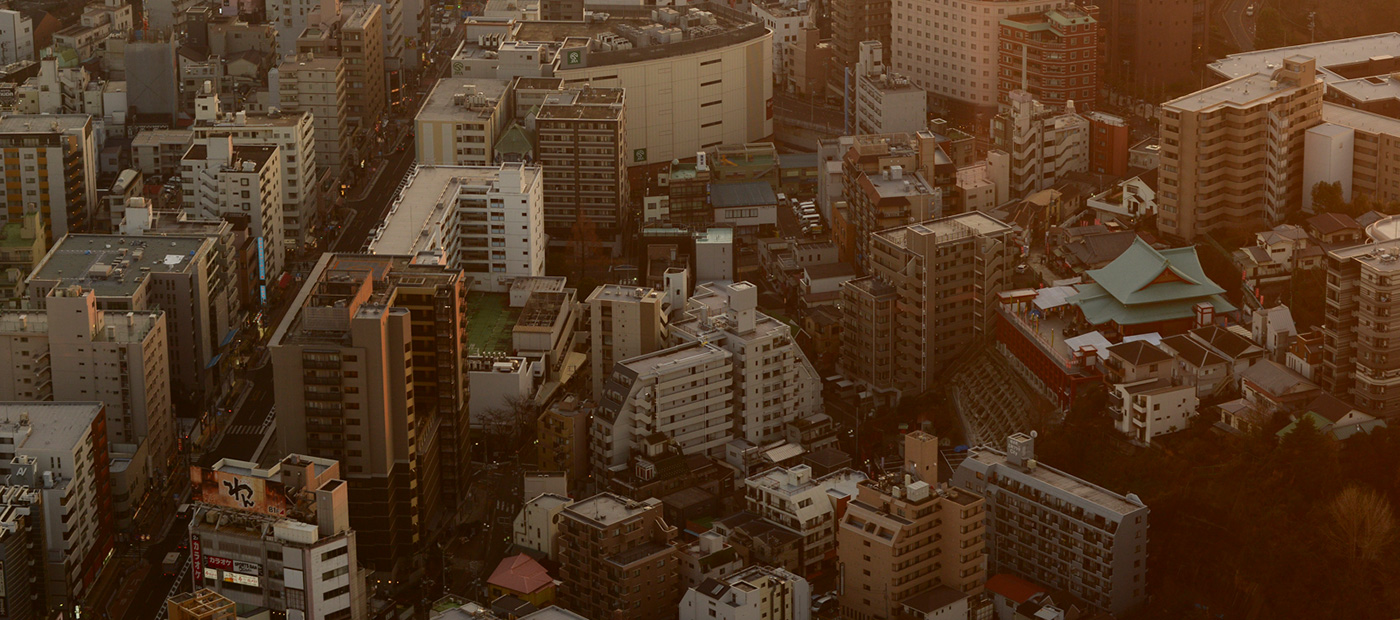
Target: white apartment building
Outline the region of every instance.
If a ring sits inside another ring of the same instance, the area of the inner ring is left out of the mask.
[[[337,57],[316,57],[308,55],[288,56],[286,61],[268,71],[268,89],[263,111],[271,114],[274,107],[283,114],[306,111],[312,114],[316,144],[317,166],[328,169],[332,177],[337,177],[355,163],[349,117],[350,93],[345,59]]]
[[[659,433],[676,442],[684,454],[701,454],[721,459],[733,425],[732,380],[733,365],[731,353],[712,344],[693,342],[616,362],[604,387],[601,403],[590,429],[591,457],[595,473],[628,466],[632,456],[640,451],[644,439]]]
[[[463,270],[474,279],[473,289],[505,293],[516,278],[544,276],[546,239],[543,226],[542,174],[539,167],[516,164],[504,164],[499,166],[419,166],[412,172],[381,226],[369,238],[367,249],[371,254],[417,256],[426,253],[438,254],[445,265]]]
[[[1069,4],[1063,0],[963,0],[952,2],[945,0],[897,0],[891,7],[892,64],[894,69],[928,92],[952,100],[988,108],[996,106],[998,98],[998,73],[1000,21],[1009,16],[1050,10]]]
[[[492,79],[443,78],[438,81],[426,97],[415,118],[415,145],[418,165],[491,165],[493,156],[493,148],[511,114],[507,110],[507,81]]]
[[[32,21],[21,13],[14,10],[6,9],[0,11],[0,65],[13,63],[25,60],[35,60],[35,55]]]
[[[721,347],[730,352],[733,365],[733,405],[738,425],[736,435],[752,444],[760,445],[783,439],[785,424],[822,412],[821,382],[818,374],[796,343],[790,326],[757,310],[758,287],[746,281],[726,285],[700,284],[686,305],[685,316],[672,324],[670,333],[675,342],[705,342]]]
[[[23,403],[0,403],[0,470],[9,476],[9,484],[30,487],[40,495],[40,510],[45,548],[43,574],[49,609],[62,609],[85,598],[95,581],[98,569],[112,549],[114,535],[107,516],[101,512],[111,499],[111,489],[107,484],[108,452],[98,446],[105,421],[103,404],[97,402]]]
[[[8,221],[18,221],[29,203],[37,204],[45,225],[51,232],[52,238],[59,238],[71,229],[81,228],[92,218],[97,204],[96,192],[98,155],[92,120],[88,115],[66,114],[34,115],[13,114],[0,117],[0,147],[7,153],[1,165],[8,179],[4,193]]]
[[[594,401],[601,401],[604,386],[616,362],[651,353],[664,347],[669,334],[669,309],[665,293],[648,288],[606,284],[595,289],[585,302],[588,309],[590,354]]]
[[[98,400],[106,404],[108,443],[113,444],[137,444],[148,440],[152,462],[162,469],[172,460],[175,450],[166,321],[163,311],[105,312],[97,308],[96,295],[76,286],[52,290],[45,301],[46,310],[8,311],[0,314],[0,401],[55,401]]]
[[[195,124],[191,127],[195,141],[201,142],[211,137],[228,135],[236,146],[276,145],[280,148],[283,238],[289,248],[305,242],[307,236],[321,220],[323,201],[319,185],[321,176],[318,169],[313,114],[309,111],[284,112],[275,109],[259,115],[242,112],[226,113],[221,110],[218,95],[206,94],[196,98]]]
[[[53,33],[53,48],[58,49],[72,49],[77,53],[81,61],[85,62],[93,58],[105,45],[109,38],[123,40],[132,32],[134,11],[133,5],[117,0],[104,0],[99,3],[95,2],[85,7],[78,22]]]
[[[242,607],[269,609],[276,613],[308,620],[363,620],[368,617],[368,600],[363,572],[358,563],[357,534],[349,525],[348,481],[340,479],[339,461],[291,454],[269,469],[259,469],[256,463],[224,459],[196,473],[199,485],[192,500],[198,503],[189,525],[192,577],[195,589],[209,588]],[[239,505],[225,485],[241,485],[252,490],[251,505]]]
[[[686,591],[679,606],[679,620],[810,620],[812,599],[810,585],[804,578],[782,569],[764,566],[754,566],[723,579],[710,579]]]
[[[1097,609],[1120,616],[1147,601],[1148,508],[1134,493],[1123,496],[1035,461],[1034,438],[1018,432],[1008,438],[1006,451],[983,446],[973,448],[952,476],[952,486],[969,489],[985,498],[988,560],[988,574],[1008,573],[1045,586],[1069,591]]]
[[[574,501],[568,497],[551,493],[544,493],[525,502],[513,522],[513,544],[545,554],[549,559],[557,561],[558,551],[556,543],[558,532],[558,515]]]
[[[220,354],[228,347],[244,318],[237,291],[236,258],[219,236],[191,234],[116,235],[68,235],[59,240],[34,269],[26,285],[30,308],[45,310],[52,290],[78,285],[94,294],[99,310],[115,313],[131,310],[163,309],[167,328],[172,388],[194,406],[203,406],[219,394],[227,365],[220,366]]]
[[[837,504],[856,498],[859,483],[867,479],[865,474],[849,469],[843,469],[813,480],[811,466],[799,465],[788,468],[773,468],[745,479],[746,509],[803,537],[800,553],[804,577],[811,578],[835,568],[836,533],[839,528]]]
[[[284,269],[283,217],[282,208],[282,151],[277,145],[235,145],[230,135],[217,135],[193,144],[181,160],[181,179],[185,212],[196,217],[245,221],[257,247],[257,266],[256,289],[260,303],[267,303],[267,286],[280,277]]]
[[[859,61],[855,69],[855,135],[868,135],[898,133],[912,133],[928,129],[926,92],[902,75],[889,71],[889,65],[885,63],[885,51],[880,41],[865,41],[860,43]]]
[[[798,48],[799,37],[804,28],[814,27],[808,0],[782,0],[769,2],[753,2],[748,4],[749,12],[773,33],[772,74],[775,84],[785,84],[788,78],[786,68],[790,64]]]
[[[1008,184],[1011,199],[1022,199],[1037,191],[1053,187],[1070,172],[1086,172],[1089,168],[1090,129],[1088,120],[1077,114],[1071,104],[1063,113],[1051,111],[1022,89],[1010,92],[1010,110],[995,116],[992,122],[993,149],[988,155],[990,173],[995,181]]]

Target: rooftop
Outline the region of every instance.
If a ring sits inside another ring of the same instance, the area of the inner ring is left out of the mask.
[[[61,286],[75,284],[94,291],[98,297],[125,297],[134,294],[152,273],[192,273],[196,260],[214,245],[214,239],[207,237],[71,234],[61,238],[34,270],[31,280],[54,282]]]
[[[91,116],[84,114],[43,114],[39,115],[17,114],[11,114],[0,117],[0,133],[41,133],[64,132],[91,126]]]
[[[1079,285],[1079,292],[1067,300],[1080,308],[1089,324],[1100,325],[1111,321],[1121,325],[1131,325],[1193,317],[1195,303],[1209,301],[1217,313],[1231,312],[1235,309],[1222,295],[1225,291],[1204,275],[1194,246],[1157,251],[1140,238],[1135,238],[1132,246],[1107,266],[1085,272],[1093,282]]]
[[[613,120],[622,118],[624,107],[624,88],[597,88],[585,87],[549,94],[541,104],[538,113],[538,118],[548,120],[570,119]]]
[[[938,243],[953,241],[972,236],[986,236],[1009,233],[1013,230],[1011,226],[981,212],[973,211],[965,213],[908,225],[877,232],[875,235],[888,240],[898,246],[907,248],[907,235],[912,234],[924,236],[933,235]]]
[[[1333,103],[1323,102],[1322,118],[1325,123],[1330,123],[1374,135],[1388,135],[1394,137],[1400,137],[1400,119],[1388,117]]]
[[[575,519],[601,529],[634,518],[660,506],[660,500],[653,498],[642,501],[635,501],[610,493],[601,493],[592,497],[584,499],[564,508],[563,513]]]
[[[1146,508],[1135,497],[1118,494],[1040,463],[1031,468],[1015,466],[1008,461],[1005,452],[985,446],[970,448],[967,460],[985,464],[989,472],[1009,476],[1032,486],[1044,489],[1056,489],[1119,515],[1126,515]]]
[[[459,195],[467,193],[521,192],[521,187],[502,186],[503,172],[519,171],[524,187],[533,186],[541,172],[539,167],[504,164],[500,166],[417,166],[408,178],[380,228],[370,239],[368,251],[375,254],[413,255],[419,252],[441,250],[447,243],[449,236],[455,237]]]
[[[635,372],[638,376],[651,373],[662,373],[671,370],[709,362],[719,358],[731,358],[731,353],[712,344],[694,341],[616,362],[617,364]]]
[[[463,78],[445,77],[440,79],[424,100],[416,117],[416,121],[462,122],[474,119],[489,119],[502,101],[509,84],[508,80],[502,80],[483,78]]]
[[[1260,105],[1290,94],[1301,85],[1283,80],[1276,80],[1270,72],[1244,75],[1190,94],[1162,104],[1164,108],[1190,112],[1206,112],[1222,108],[1245,108]]]
[[[14,441],[16,453],[36,452],[71,451],[90,430],[94,421],[104,413],[104,405],[99,402],[14,402],[0,404],[0,433],[15,433],[27,428],[27,438]]]
[[[1373,59],[1390,60],[1400,47],[1400,33],[1386,33],[1233,54],[1210,63],[1208,67],[1216,74],[1227,79],[1255,73],[1268,73],[1282,66],[1283,60],[1295,56],[1304,56],[1316,59],[1320,75],[1329,83],[1357,77],[1347,66],[1367,62]]]

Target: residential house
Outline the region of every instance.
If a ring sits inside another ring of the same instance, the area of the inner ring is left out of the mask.
[[[1294,430],[1304,417],[1308,417],[1321,432],[1335,440],[1341,441],[1360,433],[1369,433],[1375,429],[1386,427],[1385,421],[1362,412],[1351,405],[1328,393],[1322,393],[1302,409],[1302,413],[1291,417],[1294,421],[1276,433],[1281,438]]]
[[[1260,409],[1270,413],[1284,412],[1289,413],[1299,410],[1321,393],[1321,389],[1315,384],[1279,363],[1268,360],[1263,360],[1247,369],[1241,376],[1241,390],[1245,399],[1257,405]]]
[[[1185,429],[1196,414],[1199,402],[1195,386],[1173,377],[1172,356],[1149,342],[1140,340],[1118,344],[1108,349],[1109,354],[1104,363],[1110,391],[1109,404],[1116,414],[1117,429],[1138,443],[1147,444],[1156,436]]]
[[[1161,348],[1174,357],[1173,378],[1187,385],[1195,385],[1198,397],[1207,397],[1225,392],[1232,386],[1229,362],[1184,333],[1162,339]]]
[[[1268,358],[1278,362],[1283,362],[1296,334],[1296,329],[1291,312],[1287,306],[1279,305],[1271,308],[1261,308],[1254,313],[1251,323],[1251,331],[1254,342],[1263,344]]]
[[[491,600],[504,596],[512,596],[540,608],[548,606],[554,602],[555,598],[556,583],[543,566],[528,555],[522,553],[502,560],[487,580],[487,590]]]
[[[1154,168],[1144,173],[1122,181],[1106,190],[1089,198],[1086,203],[1089,208],[1093,209],[1097,218],[1113,221],[1120,221],[1131,224],[1142,218],[1154,215],[1157,211],[1157,190],[1158,170]]]
[[[1327,246],[1336,245],[1354,245],[1360,243],[1364,240],[1364,231],[1363,226],[1350,216],[1340,213],[1327,212],[1312,217],[1305,221],[1307,231],[1320,243]]]
[[[1315,327],[1313,331],[1295,336],[1286,355],[1286,366],[1312,382],[1317,380],[1316,373],[1323,360],[1323,335],[1321,329]]]

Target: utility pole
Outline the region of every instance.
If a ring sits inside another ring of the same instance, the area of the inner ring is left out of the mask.
[[[1310,42],[1315,42],[1315,23],[1316,11],[1310,11],[1308,17],[1308,21],[1310,33]]]

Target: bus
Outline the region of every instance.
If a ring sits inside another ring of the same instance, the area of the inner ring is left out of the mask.
[[[173,551],[166,554],[162,563],[162,574],[168,577],[172,577],[176,575],[182,565],[180,552]]]

